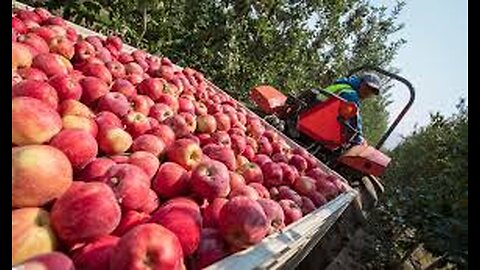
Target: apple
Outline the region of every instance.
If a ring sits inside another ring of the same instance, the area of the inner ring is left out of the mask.
[[[266,137],[262,136],[261,136],[258,141],[258,153],[265,154],[269,156],[272,154],[272,147],[269,141]]]
[[[62,74],[66,75],[74,69],[69,61],[69,60],[62,56],[54,53],[42,53],[35,56],[32,61],[32,67],[39,69],[45,73],[49,77],[54,76],[52,75]]]
[[[327,203],[328,202],[324,195],[321,193],[317,191],[312,191],[314,192],[310,193],[308,197],[309,197],[316,207],[319,207]]]
[[[297,154],[293,154],[289,161],[289,164],[294,166],[298,171],[300,173],[302,173],[307,169],[308,165],[305,159],[301,155]]]
[[[83,179],[88,182],[93,181],[100,181],[100,180],[112,166],[116,164],[112,159],[105,157],[99,157],[92,160],[88,163],[82,169],[78,174],[78,178]]]
[[[256,164],[251,162],[246,164],[245,164],[241,167],[237,169],[237,172],[241,174],[244,178],[247,184],[250,183],[254,182],[263,183],[264,179],[263,174],[261,168]]]
[[[145,134],[151,128],[150,123],[148,120],[147,116],[141,113],[137,112],[130,112],[126,115],[125,115],[122,122],[125,126],[125,130],[134,138],[136,138],[143,134]]]
[[[291,148],[287,143],[285,140],[278,138],[275,142],[276,143],[272,143],[272,153],[277,154],[281,154],[288,157],[291,155]]]
[[[12,211],[12,265],[22,262],[25,260],[40,254],[51,252],[55,250],[57,246],[57,239],[51,227],[49,213],[45,210],[35,207],[27,207],[25,208],[17,209]]]
[[[193,141],[189,139],[177,139],[167,150],[167,156],[168,160],[177,163],[186,169],[190,170],[198,165],[202,159],[203,154],[200,146]]]
[[[98,100],[97,109],[99,111],[109,111],[121,118],[122,117],[128,114],[131,110],[129,101],[128,101],[127,97],[120,93],[116,92],[109,92],[103,96]]]
[[[282,168],[283,180],[283,184],[288,185],[293,185],[295,181],[300,175],[298,172],[298,170],[294,167],[283,162],[279,162],[278,165]]]
[[[111,155],[119,154],[123,153],[129,149],[133,142],[131,135],[124,130],[120,128],[116,127],[110,127],[108,128],[102,129],[99,131],[97,139],[99,147],[104,153]]]
[[[175,199],[168,201],[153,213],[149,222],[158,224],[163,226],[175,234],[180,242],[184,255],[188,256],[194,253],[198,247],[200,241],[200,237],[202,220],[200,209],[194,201],[180,197],[181,200]]]
[[[95,120],[98,126],[99,130],[105,130],[111,128],[118,128],[123,129],[123,125],[121,121],[114,113],[107,111],[101,111],[95,116]]]
[[[149,152],[143,151],[136,151],[129,156],[128,163],[139,167],[144,170],[144,171],[147,175],[149,179],[152,179],[157,172],[158,169],[160,165],[160,162],[156,156]]]
[[[196,253],[196,257],[194,261],[195,269],[202,269],[207,267],[215,262],[220,260],[228,255],[228,253],[226,249],[226,245],[220,233],[217,229],[209,228],[205,228],[201,230],[200,244]]]
[[[265,131],[265,127],[263,125],[260,121],[261,120],[257,120],[255,121],[251,121],[247,123],[247,134],[256,139],[260,138]]]
[[[195,135],[199,140],[201,146],[203,147],[208,144],[212,143],[211,135],[207,133],[200,133]]]
[[[285,227],[285,218],[283,210],[279,203],[278,203],[273,200],[266,198],[261,198],[256,201],[260,204],[264,211],[267,217],[267,222],[269,226],[268,234],[271,234],[276,232],[279,231]]]
[[[226,147],[231,147],[231,141],[230,137],[227,132],[217,130],[217,131],[211,134],[212,142]]]
[[[67,26],[66,31],[66,36],[69,40],[73,42],[77,42],[79,38],[79,37],[76,31],[73,27],[69,26]]]
[[[142,82],[145,78],[142,75],[138,74],[127,74],[124,78],[131,82],[132,84],[136,86]]]
[[[50,141],[50,145],[62,151],[68,158],[72,166],[76,169],[82,169],[85,165],[96,157],[98,153],[98,146],[96,141],[94,137],[88,132],[83,130],[77,129],[66,129],[61,131]]]
[[[201,115],[197,116],[197,131],[201,133],[206,133],[210,134],[216,131],[217,127],[216,118],[211,115],[205,114],[207,115]]]
[[[231,247],[237,250],[241,250],[258,243],[267,235],[269,229],[269,225],[267,217],[261,205],[256,201],[244,196],[238,196],[229,200],[221,209],[219,217],[219,228],[221,233],[225,240],[229,243]]]
[[[254,183],[249,183],[248,186],[253,187],[257,192],[260,198],[265,198],[269,199],[270,197],[270,195],[268,189],[266,187],[259,183],[253,182]]]
[[[236,189],[237,188],[246,184],[245,179],[239,173],[230,171],[229,173],[230,177],[230,185],[232,190]]]
[[[204,209],[203,214],[203,227],[207,227],[216,228],[218,227],[220,210],[228,201],[228,199],[224,198],[216,198]]]
[[[277,153],[273,154],[271,159],[272,159],[273,162],[282,163],[288,163],[290,159],[288,156],[282,153]]]
[[[159,121],[161,123],[168,119],[169,118],[174,116],[174,112],[173,111],[168,105],[161,103],[157,103],[151,107],[149,112],[148,115]]]
[[[316,208],[313,202],[310,198],[303,196],[302,197],[302,203],[301,210],[304,216],[314,211]]]
[[[323,180],[327,180],[328,175],[329,174],[318,167],[315,168],[313,168],[307,171],[305,175],[306,175],[316,180],[317,181]]]
[[[113,92],[117,92],[121,93],[128,98],[132,97],[136,95],[136,90],[133,84],[129,81],[125,79],[117,77],[114,81],[111,87],[111,91]],[[112,74],[115,78],[115,74],[113,71]]]
[[[245,149],[242,153],[242,155],[246,158],[251,161],[253,161],[253,160],[255,156],[255,152],[253,148],[249,145],[247,145]]]
[[[279,201],[279,203],[283,210],[285,218],[285,225],[288,225],[302,218],[303,216],[302,211],[299,205],[293,201],[288,199],[283,199]]]
[[[159,94],[158,100],[155,100],[159,103],[163,103],[169,106],[175,113],[178,112],[179,108],[179,104],[177,99],[175,96],[168,94],[161,94],[160,96]]]
[[[108,47],[104,47],[102,48],[96,52],[95,57],[99,58],[102,62],[107,63],[111,62],[113,59],[113,57],[111,52]],[[123,68],[123,65],[122,66]]]
[[[300,194],[306,196],[312,192],[315,191],[316,187],[316,182],[313,178],[306,176],[301,176],[297,178],[293,184],[293,186],[294,190],[298,192]]]
[[[229,195],[228,198],[231,198],[229,199],[239,196],[244,196],[249,198],[253,200],[256,200],[260,198],[260,196],[255,188],[251,186],[247,185],[241,185],[232,190]]]
[[[113,60],[114,61],[110,61],[105,64],[106,68],[108,69],[111,74],[113,79],[115,80],[124,78],[126,74],[125,68],[122,63],[121,63],[117,61]]]
[[[95,138],[97,138],[96,137],[98,133],[98,127],[96,123],[93,119],[75,115],[66,115],[62,117],[63,130],[70,130],[74,129],[81,130],[85,131]]]
[[[282,199],[286,199],[294,201],[297,205],[301,206],[302,202],[301,197],[298,193],[287,186],[281,186],[279,187],[278,188],[279,194],[279,198]]]
[[[163,94],[164,94],[165,83],[166,82],[158,78],[149,78],[144,80],[138,85],[137,90],[138,88],[138,93],[149,96],[153,101],[158,101],[159,97]]]
[[[214,160],[209,160],[199,163],[193,170],[192,175],[190,181],[191,187],[193,192],[197,195],[208,200],[212,200],[218,197],[226,197],[230,191],[230,178],[228,168],[222,163],[218,161]]]
[[[161,156],[164,152],[166,147],[162,140],[156,136],[155,135],[147,134],[143,134],[138,137],[133,141],[132,148],[133,151],[145,151],[149,152],[153,154],[157,157]]]
[[[121,38],[117,36],[113,35],[111,35],[107,37],[105,41],[106,45],[110,44],[115,47],[118,51],[120,51],[122,50],[123,42]]]
[[[110,260],[113,253],[114,248],[121,238],[111,235],[105,235],[97,238],[84,244],[79,247],[75,248],[71,251],[73,261],[77,269],[87,269],[96,270],[109,269],[110,265]]]
[[[277,187],[271,187],[269,190],[270,198],[275,200],[278,201],[279,197],[279,192]]]
[[[155,104],[153,100],[147,96],[145,95],[134,95],[129,98],[133,111],[136,112],[144,114],[146,116],[148,116],[151,109]]]
[[[147,199],[150,185],[150,180],[144,171],[137,166],[129,164],[118,164],[113,166],[112,166],[102,178],[101,181],[109,185],[112,189],[119,203],[123,210],[140,210],[146,202],[146,197]]]
[[[172,162],[165,162],[159,167],[158,171],[152,181],[152,189],[160,196],[166,198],[172,198],[181,195],[186,194],[188,191],[190,182],[190,178],[186,170],[181,166],[176,163]]]
[[[32,54],[32,56],[35,56],[41,53],[49,53],[50,49],[49,48],[49,44],[40,36],[32,32],[29,32],[24,35],[20,35],[17,40],[21,43],[27,45],[30,50]]]
[[[52,109],[57,110],[58,106],[58,98],[56,90],[46,82],[33,80],[23,80],[12,87],[12,97],[18,97],[23,96],[28,97],[35,98],[41,101],[51,107]]]
[[[149,221],[151,217],[149,214],[132,210],[128,210],[122,214],[122,216],[121,220],[119,224],[112,234],[116,236],[121,237],[122,236],[135,227],[139,225],[147,223]]]
[[[125,65],[126,74],[128,75],[131,74],[143,75],[144,71],[143,69],[138,63],[134,62],[130,62],[126,64]]]
[[[324,180],[317,180],[315,184],[318,191],[324,195],[327,200],[330,200],[334,198],[338,195],[339,191],[336,185],[332,182]]]
[[[58,100],[61,102],[65,100],[80,100],[83,90],[79,82],[72,77],[68,75],[59,74],[51,77],[48,81],[48,84],[54,87],[58,96]]]
[[[87,76],[97,77],[109,85],[110,84],[111,84],[113,79],[112,75],[107,67],[103,63],[94,63],[90,62],[82,66],[81,70],[84,75]]]
[[[21,19],[20,19],[17,17],[12,17],[12,29],[13,29],[20,34],[24,34],[28,32],[28,29]]]
[[[80,84],[81,84],[83,90],[81,100],[85,105],[90,106],[92,105],[99,99],[109,92],[109,87],[106,82],[96,77],[88,76],[86,76],[80,80]]]
[[[195,101],[193,101],[195,109],[195,113],[198,117],[200,115],[204,115],[208,114],[208,110],[204,103]]]
[[[202,152],[210,158],[221,162],[230,170],[233,171],[236,169],[236,162],[235,155],[232,149],[231,149],[227,147],[215,144],[208,144],[202,148]]]
[[[59,198],[55,202],[51,211],[51,219],[52,225],[57,236],[67,244],[73,244],[87,241],[90,239],[111,233],[116,228],[120,221],[121,214],[120,207],[116,201],[114,193],[105,183],[95,182],[88,183],[79,181],[75,181],[65,193]]]
[[[126,64],[134,61],[134,59],[129,53],[125,52],[121,52],[118,57],[118,61],[122,63],[122,64]]]
[[[231,122],[230,118],[226,114],[219,112],[218,112],[214,114],[217,124],[217,130],[222,131],[228,131],[231,127]]]
[[[12,69],[16,70],[18,68],[26,68],[31,66],[33,61],[33,56],[29,49],[27,45],[20,43],[16,42],[12,42]]]
[[[110,269],[123,270],[149,268],[160,270],[179,270],[186,269],[183,260],[183,252],[180,242],[174,233],[162,226],[157,224],[148,223],[136,226],[123,236],[113,250],[110,262]]]
[[[231,142],[232,148],[235,154],[237,155],[242,154],[245,149],[247,145],[247,143],[245,137],[240,135],[232,134],[234,135],[230,135]]]
[[[72,260],[66,255],[60,252],[52,251],[53,252],[44,253],[30,258],[19,265],[17,265],[17,268],[26,270],[45,269],[68,270],[74,270],[74,264]]]
[[[256,153],[258,149],[258,145],[257,140],[249,136],[246,137],[247,142],[247,146],[251,146],[254,152]]]
[[[164,143],[167,148],[173,144],[175,140],[175,134],[173,130],[168,126],[163,124],[159,124],[158,126],[153,128],[149,131],[146,133],[154,135],[160,138]]]
[[[40,22],[42,23],[49,18],[53,16],[52,15],[49,11],[44,8],[41,8],[37,7],[36,9],[35,7],[33,11],[38,15],[41,20]]]
[[[271,158],[267,155],[263,154],[256,154],[252,161],[256,163],[257,165],[261,167],[266,164],[272,162]]]
[[[141,207],[141,212],[150,214],[154,212],[159,207],[160,201],[156,193],[151,189],[149,189],[148,194],[147,200],[145,204]]]
[[[51,39],[50,38],[48,45],[51,53],[56,53],[66,58],[67,59],[72,59],[74,55],[75,51],[73,42],[69,40],[66,36],[57,36]]]
[[[32,144],[41,144],[47,142],[61,130],[62,126],[62,121],[58,113],[48,105],[37,99],[28,97],[16,97],[12,99],[12,143],[18,146]]]
[[[74,44],[74,48],[75,52],[73,57],[74,61],[81,61],[86,60],[94,56],[95,54],[95,47],[88,42],[83,40],[80,40]]]
[[[85,40],[95,47],[96,50],[100,50],[103,46],[103,42],[101,38],[102,37],[90,35],[85,38]]]

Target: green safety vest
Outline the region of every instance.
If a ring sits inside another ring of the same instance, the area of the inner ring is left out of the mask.
[[[344,93],[355,92],[349,84],[333,84],[324,89],[331,93],[339,95]],[[329,97],[321,93],[320,92],[317,96],[317,100],[322,101],[324,101]]]

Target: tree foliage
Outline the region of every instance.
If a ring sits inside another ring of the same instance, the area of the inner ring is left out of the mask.
[[[407,227],[415,229],[414,240],[424,244],[427,249],[438,256],[445,256],[446,259],[454,262],[463,269],[468,266],[468,109],[462,99],[458,106],[458,112],[450,117],[446,117],[438,113],[432,114],[430,124],[417,130],[396,148],[392,151],[393,163],[385,178],[388,190],[385,199],[387,208],[396,218],[397,226]]]
[[[155,54],[168,56],[180,65],[187,65],[202,71],[218,86],[248,104],[248,89],[259,84],[270,84],[285,92],[300,91],[313,87],[325,87],[338,77],[345,75],[352,69],[360,65],[373,64],[390,70],[390,64],[398,49],[406,41],[402,39],[393,40],[392,35],[403,27],[395,21],[405,2],[399,1],[390,11],[385,7],[375,7],[366,0],[317,0],[309,1],[287,0],[173,0],[166,1],[156,0],[59,0],[43,1],[27,0],[28,4],[46,7],[69,20],[105,34],[115,33],[123,37],[126,42]],[[388,116],[385,106],[388,97],[383,96],[364,105],[366,137],[373,142],[377,141],[386,128]]]

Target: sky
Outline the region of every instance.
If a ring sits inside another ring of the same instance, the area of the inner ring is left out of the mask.
[[[468,103],[468,62],[467,57],[468,53],[467,36],[468,27],[467,23],[468,19],[467,9],[468,5],[466,0],[408,0],[397,21],[405,23],[405,27],[397,35],[407,40],[406,44],[401,48],[392,65],[401,70],[399,74],[409,80],[416,89],[416,97],[414,103],[407,114],[394,131],[393,135],[387,141],[385,146],[390,148],[400,141],[400,135],[406,136],[412,132],[415,125],[423,126],[429,123],[429,113],[438,111],[447,116],[456,112],[455,106],[461,97],[466,98]],[[388,107],[390,114],[390,123],[408,101],[409,96],[407,88],[397,83],[391,91],[394,103]],[[380,4],[390,7],[396,2],[392,0],[374,0],[372,4]]]

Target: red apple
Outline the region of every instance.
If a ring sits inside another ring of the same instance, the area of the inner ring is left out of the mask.
[[[226,197],[230,191],[230,179],[228,169],[224,164],[218,161],[214,160],[210,160],[208,161],[204,161],[198,164],[193,170],[190,182],[191,183],[192,191],[197,195],[208,200],[212,200],[218,197]]]
[[[226,114],[219,112],[218,112],[214,114],[214,116],[217,122],[217,129],[220,131],[228,131],[231,127],[231,122],[230,118]]]
[[[88,42],[95,47],[96,50],[100,50],[103,46],[103,44],[102,39],[98,36],[88,36],[84,39]]]
[[[136,138],[141,135],[146,133],[151,127],[147,117],[143,114],[138,112],[131,112],[124,116],[122,123],[123,123],[125,127],[125,130],[134,138]]]
[[[166,147],[163,141],[158,137],[154,135],[148,134],[144,134],[138,137],[133,141],[132,148],[133,151],[145,151],[149,152],[153,154],[157,157],[161,156],[164,152]]]
[[[239,196],[231,199],[223,206],[220,212],[220,219],[219,228],[225,240],[235,249],[240,250],[259,243],[268,233],[269,227],[267,216],[259,203],[247,197]]]
[[[62,117],[63,130],[68,130],[74,130],[72,129],[82,130],[88,133],[93,137],[96,138],[96,137],[98,133],[98,127],[94,119],[73,115],[66,115]]]
[[[207,267],[215,262],[220,260],[228,255],[224,241],[220,233],[217,229],[209,228],[204,228],[201,232],[200,244],[197,251],[197,255],[194,262],[195,269],[202,269]]]
[[[114,161],[106,157],[100,157],[92,160],[79,172],[78,176],[79,177],[77,178],[84,179],[84,181],[99,181],[101,177],[103,177],[110,168],[111,167],[116,164]]]
[[[229,173],[230,175],[230,185],[232,190],[233,190],[237,188],[246,184],[245,179],[239,174],[235,172],[230,171]]]
[[[98,100],[97,109],[99,111],[109,111],[113,113],[119,117],[122,117],[128,114],[131,110],[129,101],[128,100],[123,94],[116,92],[111,92],[106,94]]]
[[[61,130],[62,126],[62,121],[59,115],[56,111],[46,104],[37,99],[26,97],[17,97],[12,99],[12,143],[16,145],[39,144],[47,142]]]
[[[307,176],[299,176],[295,181],[293,185],[294,190],[298,192],[299,194],[307,196],[309,194],[314,191],[315,191],[316,187],[316,182],[314,179]]]
[[[116,78],[111,87],[111,91],[113,92],[117,92],[121,93],[127,97],[128,98],[129,98],[136,95],[136,90],[133,84],[129,81],[125,79],[121,78]],[[112,71],[112,75],[115,76],[113,72]]]
[[[276,153],[272,155],[272,161],[275,162],[280,163],[280,162],[284,163],[288,163],[289,161],[289,157],[282,153]]]
[[[278,201],[279,199],[279,192],[277,187],[271,187],[269,190],[270,198],[275,200]]]
[[[319,207],[327,203],[328,202],[326,198],[321,193],[317,191],[313,191],[308,197],[309,197],[316,207]]]
[[[99,58],[102,62],[107,63],[111,62],[113,59],[111,51],[106,47],[104,47],[102,48],[96,52],[95,57]]]
[[[302,218],[303,216],[302,211],[299,205],[293,201],[288,199],[283,199],[279,201],[279,203],[283,210],[285,218],[285,224],[288,225]]]
[[[304,216],[314,211],[316,208],[313,202],[310,198],[303,196],[302,197],[302,203],[301,210]]]
[[[116,236],[109,235],[105,235],[97,238],[77,248],[72,251],[72,258],[74,262],[77,269],[90,269],[94,270],[109,269],[110,265],[110,260],[113,253],[113,250],[120,238]]]
[[[167,148],[171,145],[172,145],[175,140],[175,133],[169,126],[161,124],[156,127],[152,128],[148,133],[156,136],[160,138],[164,143]]]
[[[222,198],[216,198],[204,209],[203,214],[203,227],[207,227],[216,228],[218,227],[220,210],[228,201],[228,199]]]
[[[167,119],[174,116],[174,112],[173,111],[168,105],[161,103],[157,103],[151,107],[148,115],[153,118],[157,120],[161,123],[165,121]]]
[[[152,99],[145,95],[135,95],[130,97],[130,101],[133,111],[136,112],[144,114],[147,117],[151,109],[155,104]]]
[[[102,178],[102,182],[108,184],[112,189],[117,199],[123,210],[140,210],[146,202],[148,196],[150,181],[145,172],[140,168],[134,165],[128,164],[119,164],[112,166]]]
[[[129,149],[133,142],[131,135],[124,130],[120,128],[116,127],[110,127],[108,128],[102,129],[99,131],[97,139],[99,147],[104,153],[111,155],[119,154],[123,153]]]
[[[158,101],[159,97],[163,94],[164,94],[165,83],[166,82],[158,78],[149,78],[144,80],[139,84],[137,88],[139,93],[145,95],[149,96],[153,101]]]
[[[259,183],[253,182],[255,183],[249,183],[248,186],[253,187],[257,192],[260,198],[265,198],[269,199],[270,197],[269,191],[268,191],[266,187]]]
[[[168,94],[161,94],[158,98],[157,102],[166,104],[167,105],[176,113],[179,109],[179,104],[177,99],[175,96]]]
[[[12,17],[12,29],[15,29],[19,34],[23,34],[28,32],[28,29],[21,19],[20,19],[17,17]]]
[[[184,168],[176,163],[170,162],[166,162],[161,165],[152,181],[152,187],[154,191],[162,197],[167,198],[172,198],[181,195],[186,194],[188,191],[190,180],[189,176]]]
[[[267,155],[263,154],[256,154],[252,161],[256,163],[257,165],[261,167],[267,163],[271,163],[272,162],[271,158]]]
[[[259,138],[258,143],[258,153],[265,154],[269,156],[272,154],[272,147],[269,141],[266,137],[263,136]]]
[[[65,193],[60,198],[56,200],[51,211],[51,218],[52,224],[57,236],[68,244],[72,244],[81,242],[111,233],[119,224],[121,215],[120,208],[112,191],[106,184],[98,182],[87,183],[79,181],[75,181]]]
[[[316,180],[317,181],[323,180],[327,180],[328,175],[329,174],[318,167],[311,169],[306,172],[306,175]]]
[[[293,185],[295,181],[300,175],[295,167],[294,167],[283,162],[279,162],[281,163],[278,163],[282,169],[283,175],[283,184],[288,185]]]
[[[230,137],[227,132],[223,131],[218,131],[217,129],[217,131],[211,134],[212,142],[226,147],[231,147],[231,141]]]
[[[262,169],[256,164],[251,162],[246,164],[239,168],[238,168],[237,172],[241,174],[247,183],[257,182],[258,183],[263,183],[263,176]]]
[[[118,128],[123,129],[123,125],[121,121],[116,115],[111,112],[107,111],[101,111],[95,116],[95,120],[98,126],[99,130],[105,130],[111,128]]]
[[[98,147],[97,143],[95,139],[91,134],[86,131],[78,129],[65,129],[60,132],[50,141],[50,145],[59,149],[66,155],[75,169],[79,169],[83,168],[86,164],[95,158],[98,152]]]
[[[234,135],[230,135],[232,147],[233,151],[238,155],[238,154],[242,154],[245,149],[247,145],[245,137],[244,137],[240,135],[232,134]]]
[[[271,234],[275,232],[279,231],[285,227],[285,218],[283,210],[279,203],[275,202],[274,200],[261,198],[261,199],[256,200],[262,207],[267,217],[267,221],[269,225],[268,235],[269,234]]]
[[[202,115],[206,115],[208,112],[208,110],[204,103],[195,101],[193,101],[195,109],[195,113],[197,116]]]
[[[242,153],[242,155],[246,157],[247,159],[251,161],[253,160],[255,156],[255,152],[251,146],[249,145],[247,145],[245,149]]]
[[[302,203],[301,196],[295,191],[286,186],[281,186],[279,187],[278,188],[279,194],[279,198],[282,199],[288,199],[294,201],[297,205],[301,206]]]
[[[89,42],[82,40],[80,40],[74,44],[74,48],[75,52],[73,59],[76,61],[81,61],[89,59],[89,58],[94,57],[95,53],[95,47],[91,44]]]
[[[188,139],[177,139],[167,150],[167,156],[169,161],[175,162],[182,166],[188,170],[189,170],[197,166],[202,159],[203,154],[200,146],[193,141]]]
[[[207,115],[201,115],[197,116],[197,128],[198,132],[202,133],[206,133],[210,134],[214,132],[217,128],[217,124],[215,119],[216,118],[211,115]]]
[[[161,225],[148,223],[136,226],[123,236],[115,247],[113,251],[110,263],[110,269],[123,270],[149,268],[160,270],[179,270],[186,269],[183,260],[183,253],[181,244],[175,234]]]
[[[149,152],[143,151],[137,151],[135,152],[129,156],[128,163],[139,167],[144,170],[144,171],[147,175],[149,179],[152,179],[157,171],[160,165],[160,162],[157,157]]]
[[[51,77],[48,83],[55,88],[56,92],[57,92],[59,101],[61,102],[68,99],[73,100],[80,100],[83,91],[81,86],[79,82],[72,77],[68,75],[59,74]]]
[[[113,79],[120,79],[125,77],[126,73],[125,69],[122,63],[121,63],[117,61],[110,61],[105,64],[106,68],[110,71],[111,74]]]
[[[111,84],[113,79],[112,75],[108,69],[103,62],[101,63],[90,63],[92,62],[84,64],[81,69],[82,73],[86,76],[91,76],[96,77],[100,79],[109,85],[110,84]]]
[[[319,180],[317,181],[316,182],[316,186],[317,190],[323,194],[327,200],[330,200],[336,197],[339,192],[339,191],[336,185],[332,182],[324,180]]]
[[[308,165],[305,159],[301,155],[295,154],[290,158],[289,164],[294,166],[298,171],[299,173],[303,173],[307,168]]]
[[[232,190],[229,195],[228,198],[231,198],[229,199],[239,196],[244,196],[249,198],[253,200],[256,200],[260,198],[260,196],[255,188],[248,185],[242,185]]]
[[[106,45],[110,44],[114,46],[118,51],[120,51],[122,50],[123,42],[121,38],[117,36],[111,35],[110,37],[109,35],[105,41]]]
[[[186,120],[183,116],[177,114],[172,117],[167,118],[163,123],[170,127],[174,132],[177,138],[181,138],[186,136],[190,134],[190,128]]]
[[[81,100],[84,104],[89,105],[93,105],[96,101],[109,92],[109,87],[107,83],[96,77],[86,76],[80,80],[80,84],[81,84],[83,90]]]
[[[31,32],[24,35],[20,35],[18,38],[18,42],[22,42],[21,43],[29,46],[30,50],[34,55],[32,56],[36,56],[38,54],[45,53],[49,53],[49,46],[46,40],[44,39],[40,36],[32,32]]]
[[[212,143],[211,135],[207,133],[199,133],[201,134],[196,134],[196,136],[199,140],[202,147],[208,144]]]
[[[151,218],[149,214],[132,210],[130,210],[123,213],[122,216],[121,220],[119,224],[112,234],[116,236],[121,237],[136,226],[147,223],[150,219]]]
[[[125,52],[121,52],[118,57],[118,61],[122,63],[122,64],[126,64],[134,61],[134,59],[129,53]]]
[[[48,45],[51,53],[56,53],[66,58],[67,59],[71,59],[74,55],[75,51],[73,42],[69,40],[66,36],[57,36],[51,39],[50,38]]]
[[[235,155],[232,149],[228,148],[227,147],[215,144],[208,144],[202,148],[202,152],[210,158],[221,162],[230,170],[233,171],[236,169],[236,162]]]
[[[128,74],[126,75],[133,74],[143,75],[144,71],[143,69],[138,63],[134,62],[130,62],[126,64],[125,65],[126,74]]]
[[[66,255],[60,252],[53,251],[53,252],[44,253],[30,258],[25,261],[21,264],[16,266],[17,268],[27,270],[44,269],[67,270],[74,270],[74,264],[72,260]]]
[[[37,68],[43,71],[46,75],[50,77],[54,75],[61,74],[66,75],[74,69],[68,59],[60,55],[52,53],[41,53],[34,57],[32,63],[32,67]]]
[[[46,82],[33,80],[23,80],[12,87],[12,97],[28,97],[35,98],[41,101],[52,108],[52,109],[57,110],[58,106],[58,96],[56,90]]]
[[[141,212],[150,214],[154,212],[159,207],[160,201],[156,193],[151,189],[149,189],[148,195],[146,203],[141,208]]]

